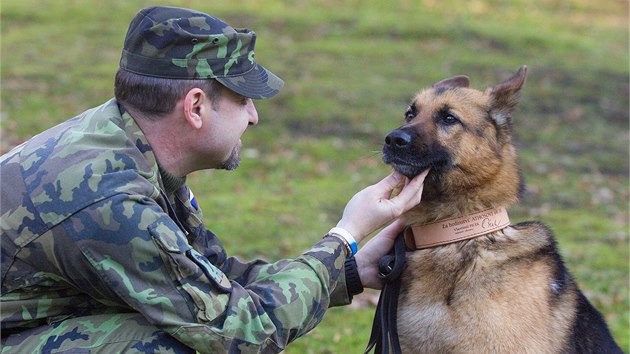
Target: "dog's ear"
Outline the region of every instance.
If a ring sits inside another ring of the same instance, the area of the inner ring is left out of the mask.
[[[527,66],[523,65],[512,77],[506,80],[501,83],[487,89],[485,94],[490,95],[490,114],[499,129],[499,136],[509,139],[512,129],[512,112],[518,102],[519,92],[523,86],[527,72]]]
[[[525,82],[527,68],[524,64],[514,76],[503,82],[487,89],[485,93],[491,95],[490,111],[493,117],[499,126],[511,123],[511,114],[518,102],[519,92]]]
[[[469,87],[470,79],[466,76],[456,76],[454,77],[448,78],[438,82],[432,85],[433,88],[439,90],[455,88],[462,87]]]

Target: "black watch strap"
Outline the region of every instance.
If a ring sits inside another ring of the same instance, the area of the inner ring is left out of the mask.
[[[351,257],[345,260],[345,269],[346,285],[348,294],[351,298],[355,295],[362,293],[364,289],[359,276],[358,269],[356,262],[355,257]]]

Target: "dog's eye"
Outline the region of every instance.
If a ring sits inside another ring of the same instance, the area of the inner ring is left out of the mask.
[[[456,123],[459,121],[458,118],[451,114],[448,114],[444,116],[443,115],[442,122],[448,125],[451,125]]]
[[[405,121],[407,121],[407,122],[413,119],[417,114],[415,107],[411,106],[405,113]]]

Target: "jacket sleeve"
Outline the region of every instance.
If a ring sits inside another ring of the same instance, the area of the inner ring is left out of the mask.
[[[226,257],[225,252],[220,242],[212,232],[204,229],[193,243],[193,247],[201,253],[206,258],[212,260],[221,260],[216,263],[229,280],[244,286],[255,282],[269,272],[273,272],[273,268],[282,268],[295,260],[288,259],[277,261],[272,264],[262,259],[257,259],[249,261],[242,260],[238,257]],[[347,305],[351,302],[351,298],[348,293],[346,285],[346,274],[342,270],[330,296],[330,307]]]
[[[211,263],[209,259],[189,245],[186,236],[172,219],[151,198],[119,194],[84,209],[65,222],[64,227],[82,254],[82,259],[70,259],[60,251],[59,258],[71,281],[83,290],[106,303],[116,302],[141,313],[151,322],[199,352],[225,352],[233,350],[244,353],[257,352],[271,353],[282,351],[288,343],[306,333],[319,323],[330,304],[331,294],[342,278],[345,255],[340,241],[328,237],[295,259],[266,264],[261,262],[241,263],[232,258],[222,269]],[[242,277],[228,277],[224,271],[235,270],[238,266],[247,271],[236,271]]]
[[[236,257],[229,257],[222,268],[228,278],[233,281],[241,285],[246,287],[271,273],[277,272],[273,269],[282,269],[286,266],[295,261],[291,259],[281,260],[271,264],[263,260],[259,259],[252,261],[244,261]],[[334,284],[335,286],[330,293],[329,307],[341,306],[349,304],[351,300],[347,290],[345,273],[342,265],[338,280]]]

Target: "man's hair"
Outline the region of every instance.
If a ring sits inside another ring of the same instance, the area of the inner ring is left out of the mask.
[[[135,74],[119,68],[115,78],[115,96],[118,102],[127,108],[138,111],[144,116],[149,119],[156,120],[173,111],[177,102],[192,88],[201,88],[210,99],[213,105],[218,104],[218,100],[221,94],[223,86],[216,79],[169,79],[153,77]]]

